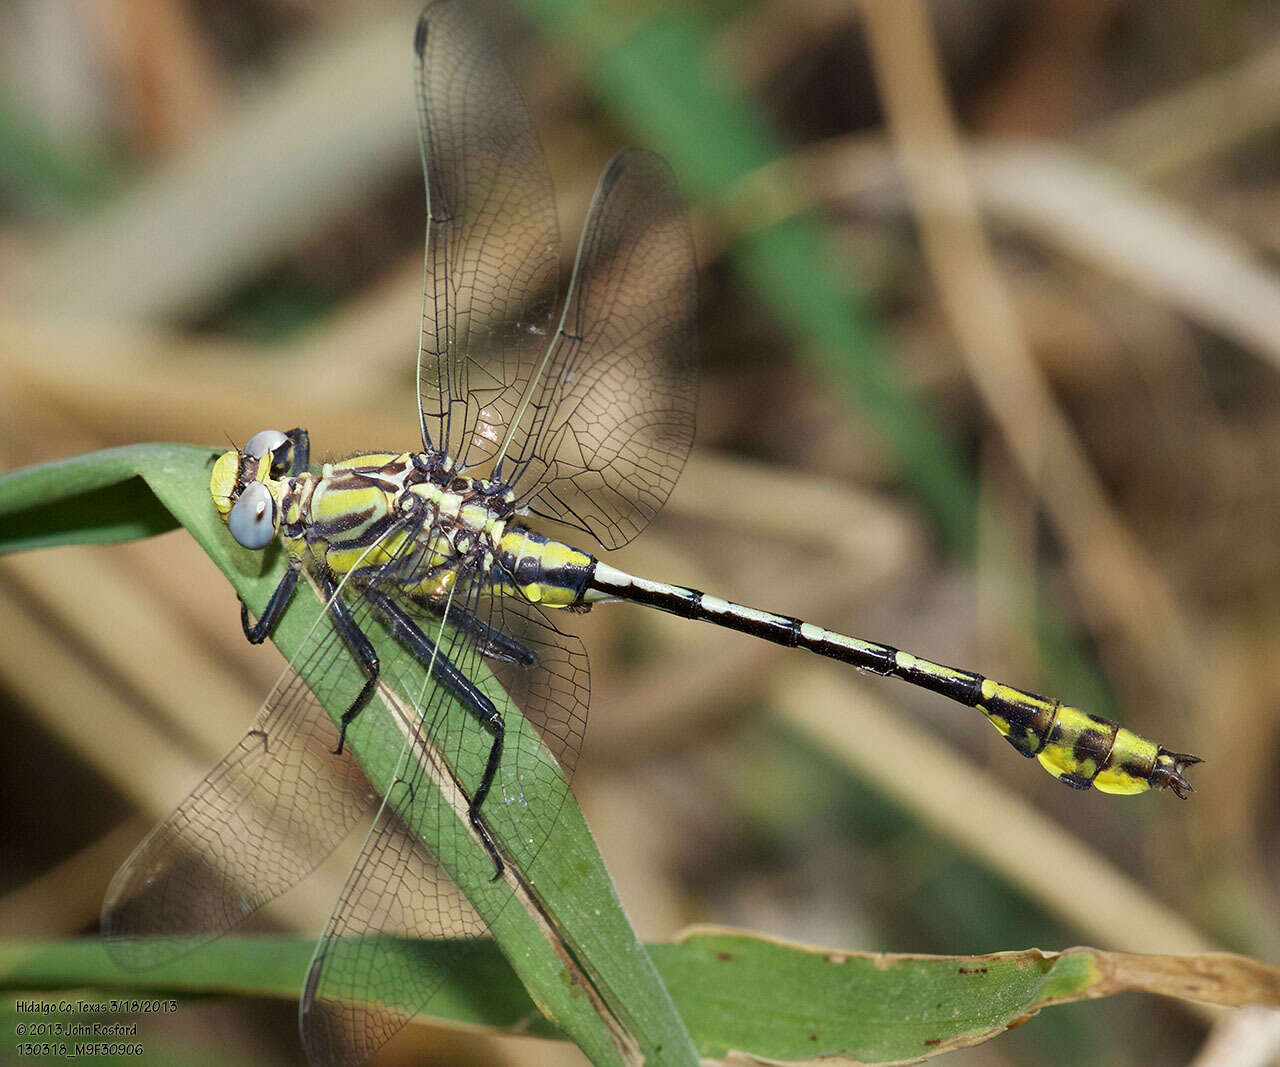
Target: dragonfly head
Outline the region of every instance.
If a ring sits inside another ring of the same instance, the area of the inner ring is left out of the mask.
[[[210,492],[216,507],[237,542],[247,549],[256,550],[265,548],[274,538],[279,529],[280,513],[278,495],[281,485],[276,475],[279,461],[276,453],[291,443],[281,431],[267,430],[254,435],[243,448],[230,450],[221,455],[214,465],[210,482]]]

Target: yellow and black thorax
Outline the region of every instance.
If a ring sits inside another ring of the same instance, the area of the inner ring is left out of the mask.
[[[513,491],[504,484],[458,474],[444,453],[363,453],[295,476],[275,475],[269,455],[259,458],[241,451],[228,451],[215,464],[210,488],[215,504],[226,521],[238,499],[256,483],[266,486],[273,530],[288,554],[304,566],[361,584],[375,579],[389,583],[408,596],[434,599],[446,596],[459,577],[489,581],[497,593],[519,593],[546,608],[584,607],[595,558],[569,545],[543,536],[517,523]]]

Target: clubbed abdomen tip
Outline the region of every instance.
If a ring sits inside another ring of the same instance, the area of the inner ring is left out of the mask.
[[[1182,773],[1190,766],[1203,762],[1201,758],[1190,754],[1176,753],[1160,748],[1156,758],[1156,765],[1149,778],[1152,788],[1169,788],[1181,799],[1186,799],[1195,789]]]

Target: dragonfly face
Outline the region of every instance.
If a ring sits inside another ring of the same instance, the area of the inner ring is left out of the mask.
[[[275,538],[279,528],[279,510],[276,497],[262,477],[269,477],[269,460],[254,458],[232,451],[223,454],[215,465],[211,480],[211,491],[215,504],[235,539],[242,546],[251,550],[262,550]]]
[[[264,549],[279,533],[284,487],[280,479],[290,468],[296,473],[305,468],[307,455],[305,431],[295,430],[287,435],[276,429],[257,432],[240,450],[230,450],[222,454],[214,464],[210,482],[210,491],[214,504],[236,541],[248,550]]]

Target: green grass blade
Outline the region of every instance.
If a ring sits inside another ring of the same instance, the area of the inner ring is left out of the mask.
[[[1046,953],[1036,949],[977,956],[928,956],[839,952],[806,947],[735,931],[705,931],[690,936],[678,944],[652,947],[652,952],[705,1058],[723,1058],[734,1048],[771,1062],[807,1061],[876,1063],[912,1061],[991,1039],[1053,1005],[1138,991],[1233,1006],[1280,1004],[1280,969],[1228,953],[1192,956],[1136,955],[1081,948]]]
[[[144,471],[162,472],[171,464],[175,472],[186,471],[207,460],[211,451],[180,445],[159,444],[130,446],[47,463],[0,475],[0,553],[70,544],[109,544],[151,536],[174,528],[180,524],[142,477]]]
[[[1280,969],[1227,953],[1192,956],[1136,955],[1080,947],[1047,954],[1036,949],[979,956],[880,955],[815,949],[739,931],[704,930],[675,943],[648,946],[705,1060],[725,1060],[732,1049],[769,1062],[892,1063],[925,1058],[991,1039],[1049,1007],[1126,992],[1146,992],[1228,1006],[1280,1006]],[[295,938],[227,938],[206,950],[199,973],[180,963],[123,979],[96,941],[0,944],[0,987],[14,999],[90,987],[164,995],[232,994],[292,999],[298,995],[298,975],[310,954],[311,942]],[[560,1037],[539,1015],[491,942],[466,945],[467,961],[460,979],[431,1004],[432,1016],[454,1023]],[[406,953],[431,954],[431,943],[405,941],[398,946]]]

